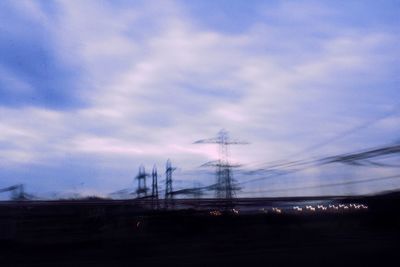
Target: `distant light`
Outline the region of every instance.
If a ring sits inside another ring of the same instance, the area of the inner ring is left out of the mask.
[[[208,213],[212,216],[220,216],[223,214],[221,212],[216,210],[217,211],[211,211]]]

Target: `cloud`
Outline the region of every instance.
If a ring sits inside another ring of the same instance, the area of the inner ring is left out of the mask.
[[[0,9],[0,22],[2,26],[0,29],[0,69],[2,76],[0,83],[0,92],[2,96],[0,99],[0,105],[14,106],[19,107],[29,105],[61,109],[77,106],[81,104],[75,94],[78,89],[76,87],[79,76],[79,72],[78,68],[72,69],[55,54],[57,49],[53,44],[53,32],[50,26],[49,16],[39,7],[38,2],[26,1],[18,1],[18,3],[10,1],[2,1]]]
[[[18,106],[3,105],[1,112],[0,154],[2,165],[11,170],[31,164],[41,167],[43,174],[50,164],[64,173],[59,179],[78,180],[69,176],[65,166],[66,161],[74,158],[88,162],[84,179],[98,181],[92,187],[112,191],[113,184],[103,181],[117,169],[121,170],[118,186],[132,177],[132,171],[142,162],[150,166],[155,162],[161,165],[168,157],[185,169],[190,169],[218,156],[216,147],[191,145],[193,141],[212,136],[221,128],[228,128],[233,136],[251,141],[251,145],[232,149],[232,159],[245,163],[266,162],[280,159],[351,128],[382,113],[393,101],[380,86],[386,80],[394,79],[393,69],[400,66],[392,57],[399,54],[397,34],[390,30],[377,30],[348,24],[345,30],[336,20],[343,13],[350,12],[320,4],[285,4],[265,7],[255,21],[248,19],[246,27],[237,32],[202,25],[200,16],[194,16],[182,2],[157,2],[157,7],[147,2],[129,5],[122,3],[87,1],[79,2],[61,1],[48,7],[37,1],[9,4],[18,12],[12,20],[22,22],[21,14],[33,22],[36,34],[31,35],[20,32],[18,38],[35,41],[44,50],[32,61],[48,58],[55,69],[48,68],[42,76],[43,66],[31,64],[32,73],[24,67],[10,70],[10,64],[2,64],[0,70],[7,77],[0,80],[12,94]],[[376,142],[384,140],[397,124],[388,122],[381,128],[386,130],[377,135],[372,134],[353,143],[352,139],[326,146],[320,154],[338,153],[370,144],[372,136]],[[24,46],[14,54],[36,54]],[[25,101],[28,96],[40,97],[41,101]],[[65,111],[57,107],[69,104],[73,105]]]

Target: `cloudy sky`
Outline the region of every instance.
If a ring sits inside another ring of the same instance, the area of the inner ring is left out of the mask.
[[[175,173],[176,184],[211,184],[213,177],[199,167],[202,163],[218,158],[217,148],[213,145],[194,145],[193,141],[214,136],[222,128],[227,129],[233,138],[245,140],[251,144],[231,147],[231,160],[245,164],[243,168],[251,169],[263,167],[274,161],[306,159],[350,152],[400,141],[400,1],[199,1],[0,1],[0,187],[24,182],[28,191],[43,197],[74,193],[103,195],[124,188],[134,187],[133,180],[141,163],[149,170],[156,163],[161,173],[168,157],[178,169]],[[400,181],[388,180],[349,187],[337,187],[303,191],[278,191],[285,188],[387,176],[398,173],[399,168],[348,167],[337,165],[311,168],[303,172],[246,184],[242,192],[261,192],[272,187],[277,195],[356,193],[367,193],[400,187]],[[237,175],[238,181],[254,178]]]

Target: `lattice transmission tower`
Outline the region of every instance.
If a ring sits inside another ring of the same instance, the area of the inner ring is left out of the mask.
[[[158,197],[158,180],[157,169],[155,165],[153,166],[152,175],[152,197],[156,199],[158,199],[159,195]]]
[[[157,169],[155,165],[153,166],[152,175],[152,195],[151,193],[152,200],[152,204],[153,208],[159,208],[159,202],[158,185],[158,178]]]
[[[165,195],[165,199],[172,199],[173,197],[172,177],[172,173],[177,169],[174,167],[172,167],[171,161],[168,159],[166,163],[166,186]]]
[[[136,178],[138,181],[138,186],[136,192],[138,198],[140,198],[147,197],[148,187],[147,189],[146,182],[146,178],[150,175],[145,172],[145,169],[143,165],[142,164],[139,168],[139,172]]]
[[[216,180],[215,189],[216,197],[219,198],[231,199],[235,196],[235,192],[239,189],[236,185],[232,173],[232,168],[241,166],[236,164],[231,164],[229,161],[229,145],[248,144],[248,142],[230,139],[228,132],[222,128],[218,133],[216,137],[207,139],[199,140],[194,143],[197,144],[219,144],[219,159],[215,161],[209,162],[202,166],[212,166],[216,167]]]

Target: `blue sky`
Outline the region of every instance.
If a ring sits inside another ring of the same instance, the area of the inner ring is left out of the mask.
[[[192,145],[195,140],[213,136],[222,128],[229,130],[232,136],[249,141],[250,145],[232,148],[232,161],[244,163],[247,169],[265,166],[267,162],[281,160],[365,123],[380,118],[371,125],[313,151],[302,153],[299,158],[322,157],[386,144],[400,140],[400,112],[396,112],[400,101],[400,1],[212,1],[0,1],[0,187],[18,183],[25,183],[28,190],[44,197],[74,193],[103,195],[122,188],[133,187],[133,179],[141,162],[149,169],[156,163],[161,170],[169,157],[179,168],[176,173],[177,184],[193,184],[195,179],[204,184],[212,182],[213,176],[187,174],[203,163],[217,157],[217,148],[211,145]],[[399,169],[383,169],[337,166],[312,168],[307,171],[246,186],[247,191],[321,184],[334,180],[359,179],[396,173]],[[392,181],[350,188],[325,188],[323,194],[348,193],[362,193],[399,188],[400,182]],[[316,190],[301,192],[287,192],[283,194],[321,194]]]

